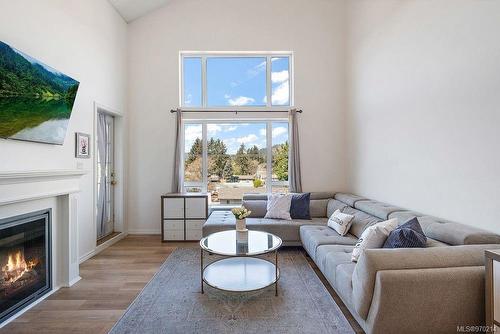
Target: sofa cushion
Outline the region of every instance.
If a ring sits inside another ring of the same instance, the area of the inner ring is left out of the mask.
[[[330,199],[328,202],[327,207],[327,217],[330,217],[336,210],[340,210],[342,212],[347,206],[348,205],[344,203],[334,199]]]
[[[346,193],[336,193],[334,197],[335,199],[344,203],[352,207],[354,207],[354,205],[357,201],[362,200],[366,199],[365,198],[357,195]]]
[[[450,246],[450,245],[437,240],[435,240],[431,238],[427,237],[427,241],[426,245],[427,249],[429,247],[443,247]]]
[[[267,200],[268,199],[264,200],[258,199],[260,200],[243,200],[241,205],[251,211],[251,213],[249,217],[254,218],[261,218],[265,216],[267,211]]]
[[[300,227],[300,238],[303,246],[306,250],[312,259],[316,261],[316,251],[319,246],[324,245],[354,245],[358,239],[350,234],[344,236],[340,236],[337,232],[330,228],[326,226],[321,226],[305,225]]]
[[[276,219],[254,218],[246,218],[246,225],[248,229],[269,232],[281,238],[285,242],[300,242],[299,229],[301,225],[322,225],[326,226],[327,218],[314,218],[310,220],[284,220]],[[215,211],[210,216],[203,226],[203,236],[206,236],[212,233],[223,231],[235,228],[235,217],[228,211]]]
[[[407,222],[399,226],[389,234],[384,244],[383,248],[421,248],[426,246],[427,239],[418,221],[416,216]]]
[[[351,262],[351,257],[353,246],[351,245],[327,244],[323,244],[318,246],[316,250],[316,257],[315,262],[319,268],[332,285],[336,284],[335,283],[335,270],[337,265],[342,264],[355,264]]]
[[[453,245],[489,244],[495,244],[500,243],[500,235],[472,226],[462,224],[430,216],[419,217],[419,221],[425,234],[427,236],[445,243]]]
[[[312,218],[324,218],[328,217],[327,213],[327,209],[329,201],[333,199],[334,193],[326,192],[311,192],[310,199],[310,214]],[[267,202],[268,194],[246,194],[243,196],[242,205],[248,209],[252,211],[251,218],[262,218],[266,215],[267,209]]]
[[[327,217],[327,208],[329,200],[330,199],[311,199],[310,204],[310,214],[312,218],[323,218]]]
[[[290,209],[290,215],[292,219],[311,219],[310,212],[310,193],[302,193],[300,194],[292,194],[292,197]]]
[[[328,223],[327,223],[329,227],[333,229],[338,233],[343,236],[347,234],[350,228],[354,216],[349,214],[343,213],[339,210],[336,210],[329,218]]]
[[[317,258],[316,263],[325,277],[329,282],[341,296],[344,301],[352,305],[352,277],[356,264],[351,262],[350,259],[353,248],[352,246],[332,245],[322,245],[317,248]]]
[[[392,205],[377,201],[373,200],[367,200],[360,200],[355,202],[354,207],[359,210],[363,211],[371,215],[379,218],[385,220],[389,219],[390,213],[398,211],[402,211],[403,209]]]
[[[342,212],[345,213],[350,214],[354,216],[350,230],[350,233],[359,238],[364,230],[368,227],[379,222],[384,221],[376,217],[370,215],[364,212],[350,207],[346,207]]]
[[[423,214],[413,211],[404,210],[402,211],[396,211],[389,214],[389,219],[396,218],[398,219],[399,224],[402,224],[415,217],[419,217],[423,216]]]

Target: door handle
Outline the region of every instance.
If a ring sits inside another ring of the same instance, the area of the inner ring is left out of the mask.
[[[116,180],[112,180],[111,182],[110,180],[110,184],[114,186],[115,184],[116,186],[117,182]]]

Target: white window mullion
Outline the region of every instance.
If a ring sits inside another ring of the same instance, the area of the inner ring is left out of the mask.
[[[207,123],[203,121],[202,126],[202,180],[203,184],[202,189],[203,192],[208,192],[208,155],[207,134]]]
[[[267,193],[271,193],[272,191],[272,171],[273,173],[272,166],[272,122],[267,120],[266,125],[266,149],[267,157],[266,159],[267,163],[266,172],[266,189]]]
[[[267,93],[266,103],[267,107],[271,107],[272,105],[272,85],[271,66],[272,61],[271,60],[271,56],[268,55],[266,58],[266,95]]]
[[[202,97],[202,107],[205,108],[207,107],[207,58],[206,56],[202,56],[201,60],[202,62],[202,93],[201,91]]]

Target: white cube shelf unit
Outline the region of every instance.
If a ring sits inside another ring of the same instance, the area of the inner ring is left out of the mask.
[[[202,227],[208,217],[208,207],[209,195],[204,193],[169,193],[161,196],[161,220],[162,242],[171,241],[196,241],[201,239],[202,235]]]

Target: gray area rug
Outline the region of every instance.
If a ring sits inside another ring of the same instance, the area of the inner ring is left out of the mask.
[[[112,329],[110,333],[116,334],[131,333],[263,333],[354,333],[347,320],[313,270],[300,250],[291,248],[280,250],[279,257],[281,276],[278,286],[279,296],[275,297],[274,286],[255,292],[247,293],[230,293],[217,290],[205,285],[205,295],[200,292],[200,272],[199,248],[181,248],[174,251]],[[205,255],[205,259],[214,260],[218,257]]]

